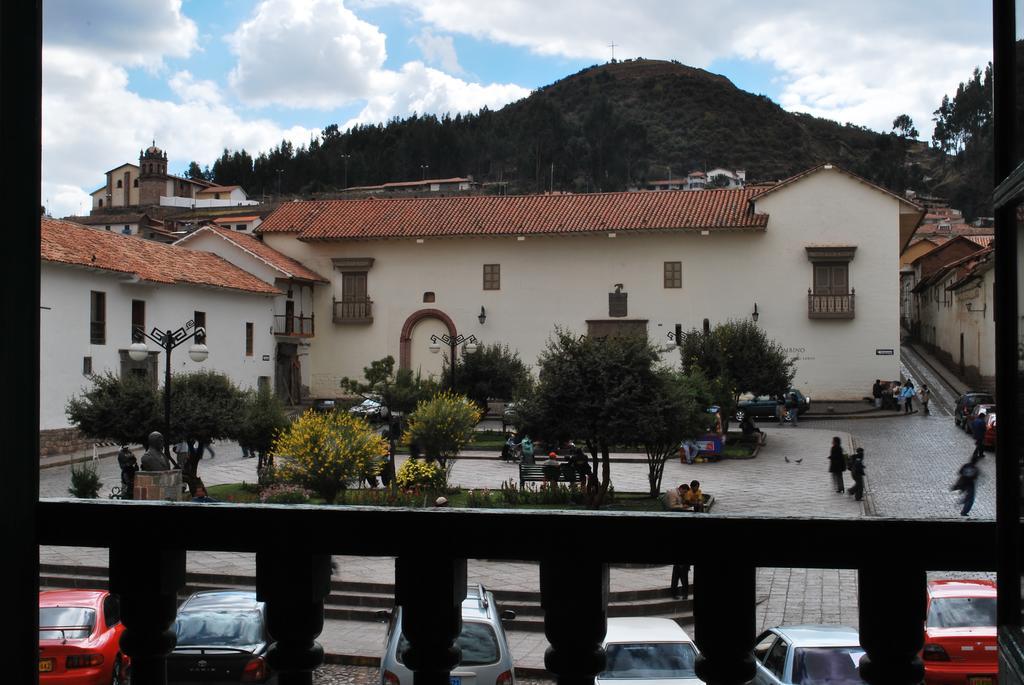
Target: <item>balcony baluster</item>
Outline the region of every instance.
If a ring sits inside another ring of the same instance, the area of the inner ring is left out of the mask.
[[[402,608],[402,631],[410,644],[403,654],[403,661],[414,673],[413,685],[448,685],[451,671],[460,661],[461,651],[454,643],[461,631],[461,605],[467,594],[467,560],[434,555],[401,555],[395,561],[396,601]]]
[[[132,682],[141,685],[167,685],[166,658],[177,643],[173,628],[178,606],[177,591],[185,585],[185,551],[180,549],[163,550],[143,544],[111,546],[109,554],[109,584],[111,592],[121,596],[121,619],[125,629],[120,641],[121,650],[132,660]]]
[[[709,685],[740,685],[753,679],[756,670],[751,652],[755,638],[756,570],[754,565],[702,563],[694,566],[694,597],[695,641],[701,653],[696,665],[697,676]]]
[[[557,676],[558,685],[593,685],[594,677],[605,668],[605,654],[602,645],[606,632],[609,591],[609,573],[607,564],[591,560],[560,559],[540,561],[541,602],[544,612],[545,634],[550,644],[545,653],[545,668]]]
[[[918,655],[923,646],[924,636],[923,627],[926,616],[926,572],[913,567],[908,559],[901,564],[890,564],[860,568],[858,576],[859,625],[860,643],[867,653],[860,663],[860,672],[863,679],[871,685],[910,685],[922,682],[924,675],[923,663]]]
[[[285,550],[261,551],[256,554],[257,598],[266,603],[267,629],[275,642],[267,652],[267,663],[278,675],[280,685],[312,685],[312,671],[323,663],[323,649],[315,640],[322,631],[324,623],[324,599],[330,594],[331,558],[326,554],[313,554],[299,550]]]

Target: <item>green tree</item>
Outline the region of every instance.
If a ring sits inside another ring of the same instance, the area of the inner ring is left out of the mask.
[[[711,381],[716,402],[722,406],[725,422],[733,415],[740,395],[747,392],[757,395],[779,396],[789,388],[795,375],[795,361],[787,356],[779,344],[768,338],[764,330],[750,320],[731,320],[716,326],[706,333],[695,328],[683,333],[680,348],[683,372],[689,374],[699,370]]]
[[[280,433],[288,428],[290,422],[285,414],[283,404],[279,398],[270,391],[269,387],[261,387],[257,392],[250,391],[244,395],[242,414],[236,428],[238,441],[244,447],[258,453],[259,457],[257,471],[262,475],[267,464],[273,442]]]
[[[109,373],[90,377],[93,385],[81,395],[72,397],[66,405],[66,414],[70,423],[74,425],[88,438],[113,440],[120,444],[145,444],[149,433],[155,430],[163,430],[162,406],[158,393],[149,381],[134,375],[119,377]]]
[[[304,487],[316,493],[328,503],[333,503],[348,484],[378,473],[380,459],[387,455],[387,443],[362,419],[354,417],[345,412],[317,412],[309,410],[278,435],[271,448],[275,457],[277,478]]]
[[[475,428],[482,415],[475,403],[465,396],[446,391],[435,395],[432,399],[421,402],[408,418],[408,425],[402,439],[411,444],[415,442],[427,460],[435,460],[445,470],[446,484],[454,459],[463,448],[472,442]]]
[[[612,445],[643,444],[645,437],[643,430],[644,413],[648,411],[652,395],[659,383],[657,370],[658,354],[645,336],[612,337],[599,339],[586,336],[578,338],[558,328],[539,358],[539,381],[533,393],[516,408],[524,432],[554,443],[572,439],[583,440],[590,457],[594,474],[587,493],[587,505],[597,509],[604,501],[611,483],[610,450]]]
[[[218,439],[237,439],[240,420],[244,415],[245,409],[244,393],[224,374],[216,371],[197,371],[173,376],[171,387],[171,417],[170,436],[165,436],[172,444],[182,441],[189,442],[189,458],[187,464],[181,464],[183,479],[194,494],[195,487],[201,484],[198,473],[198,466],[207,445]]]
[[[695,437],[706,430],[708,421],[707,408],[713,403],[711,386],[699,370],[687,375],[664,367],[656,370],[649,388],[649,395],[642,412],[636,417],[647,459],[648,469],[649,493],[654,498],[661,492],[665,462],[676,455],[683,440]]]
[[[496,344],[490,345],[482,345],[475,351],[471,353],[463,351],[457,368],[455,390],[467,396],[486,412],[488,398],[508,400],[520,396],[529,386],[531,379],[529,370],[516,353],[511,351],[508,345]]]
[[[897,116],[893,121],[892,128],[900,137],[905,138],[918,139],[919,133],[915,126],[911,117],[905,113]]]

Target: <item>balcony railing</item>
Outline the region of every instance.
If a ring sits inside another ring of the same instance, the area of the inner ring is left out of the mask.
[[[812,319],[852,319],[855,315],[855,290],[851,289],[850,294],[836,295],[828,295],[814,294],[808,288],[808,317]]]
[[[539,583],[549,648],[544,661],[562,685],[590,683],[605,663],[601,644],[606,628],[609,585],[608,563],[675,564],[680,547],[665,541],[686,540],[687,550],[702,550],[695,561],[694,634],[702,654],[697,673],[707,683],[738,685],[755,675],[751,652],[755,637],[756,567],[858,568],[859,630],[866,656],[860,672],[868,683],[917,683],[921,678],[926,570],[973,571],[994,569],[997,531],[995,522],[888,519],[777,519],[667,513],[402,509],[346,506],[244,505],[43,499],[36,508],[40,545],[110,547],[109,586],[121,596],[126,631],[121,643],[133,662],[133,684],[164,683],[165,657],[174,648],[173,627],[177,593],[185,583],[185,550],[256,552],[257,595],[267,603],[268,630],[276,641],[268,657],[283,683],[311,683],[311,671],[323,658],[314,641],[323,627],[324,601],[330,590],[331,555],[336,555],[337,575],[346,576],[346,556],[396,557],[395,598],[404,608],[403,629],[410,642],[407,663],[416,664],[415,685],[448,685],[453,656],[449,650],[459,631],[460,602],[466,591],[466,558],[540,561]],[[360,530],[385,531],[379,535],[353,535]]]
[[[307,337],[313,337],[315,329],[314,324],[314,315],[307,316],[281,315],[274,315],[274,331],[275,335],[284,336]]]
[[[335,323],[350,324],[367,324],[372,323],[373,319],[372,312],[372,301],[368,298],[345,298],[341,300],[334,300],[333,305],[333,319]]]

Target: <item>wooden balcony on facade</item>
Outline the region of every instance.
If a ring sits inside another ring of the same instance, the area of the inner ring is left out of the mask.
[[[299,337],[313,337],[315,333],[314,317],[312,314],[308,316],[284,315],[274,315],[274,334],[278,336]]]
[[[808,288],[808,318],[815,319],[855,319],[855,291],[851,289],[851,293],[837,295],[815,294]]]
[[[335,299],[333,302],[333,322],[339,324],[370,324],[373,322],[372,309],[373,301],[368,298],[347,298],[339,300]]]

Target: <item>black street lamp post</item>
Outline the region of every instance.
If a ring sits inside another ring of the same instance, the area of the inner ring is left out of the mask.
[[[204,342],[205,338],[205,328],[196,326],[194,321],[190,320],[176,330],[163,331],[155,327],[147,334],[140,325],[133,328],[135,341],[129,347],[129,357],[136,361],[143,361],[148,358],[149,350],[142,338],[147,338],[155,343],[164,351],[165,359],[164,400],[164,442],[165,456],[172,465],[180,468],[170,455],[171,375],[171,351],[194,337],[197,341],[190,347],[188,352],[192,361],[203,362],[208,356],[208,349]]]
[[[478,341],[474,335],[465,336],[461,334],[453,337],[447,334],[430,336],[431,345],[430,347],[431,351],[436,352],[440,350],[440,343],[445,343],[449,345],[451,365],[450,374],[450,390],[454,391],[456,378],[456,349],[458,345],[465,343],[467,352],[476,352]]]

